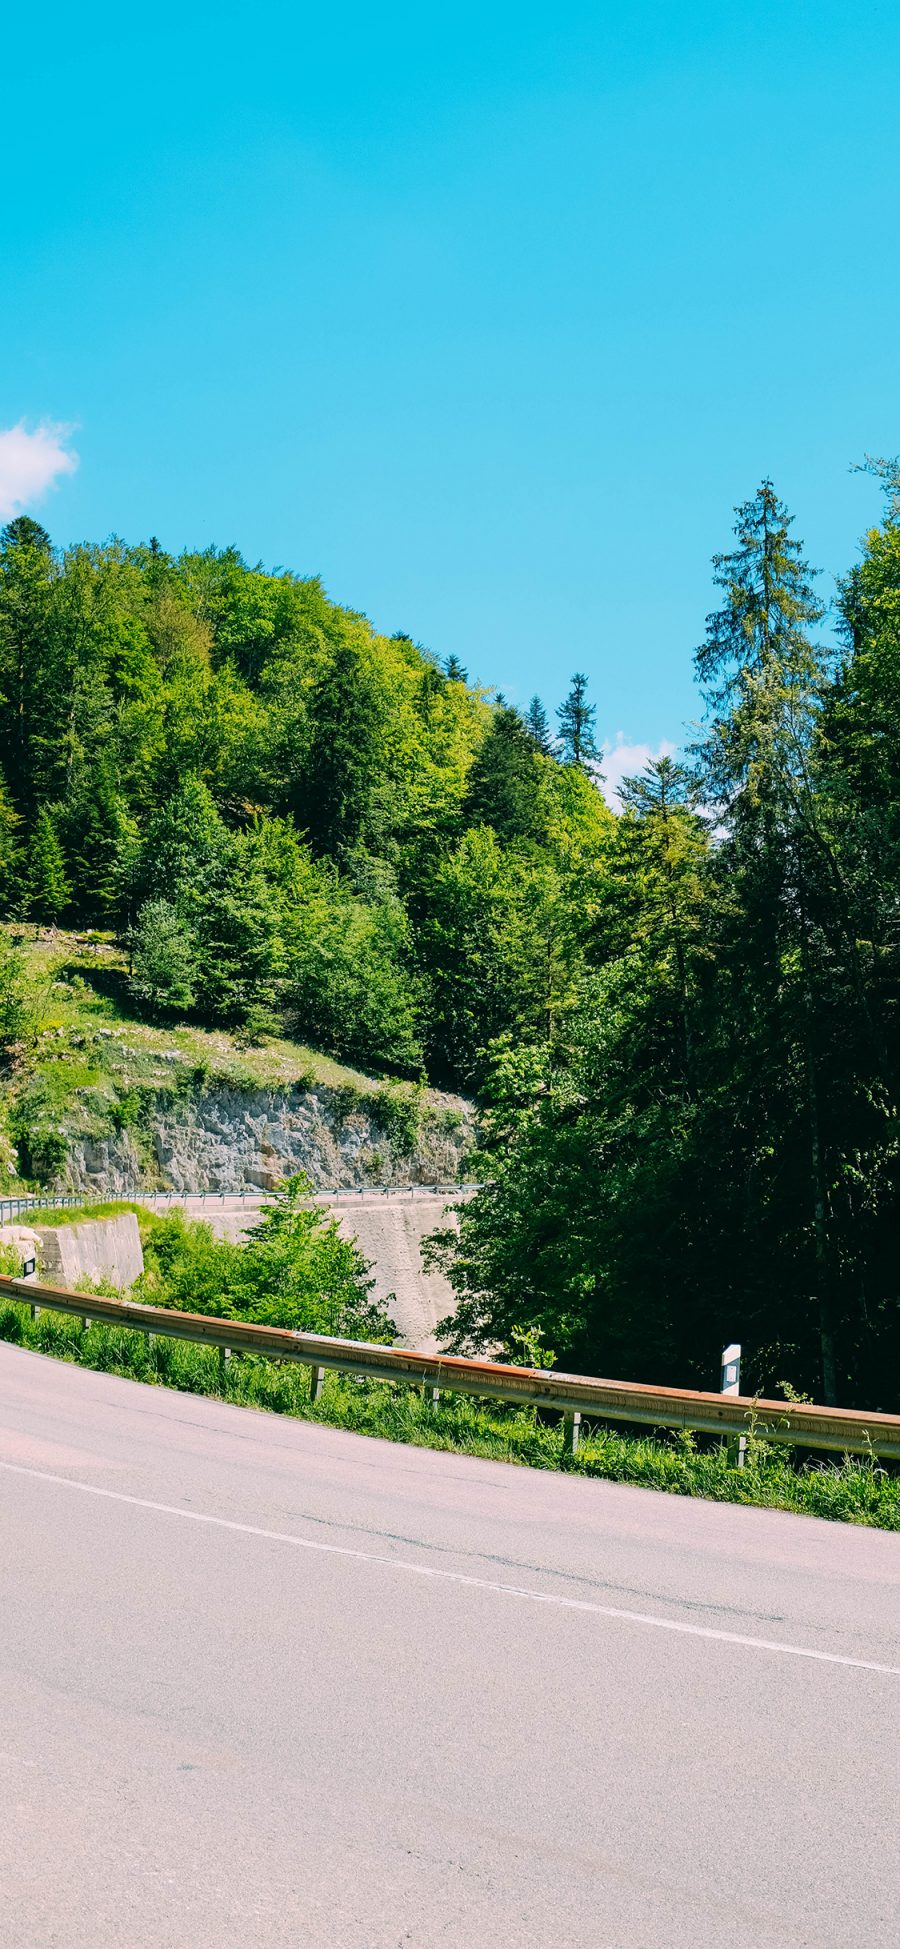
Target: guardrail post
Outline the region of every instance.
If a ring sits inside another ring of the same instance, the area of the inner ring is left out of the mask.
[[[325,1379],[325,1368],[320,1366],[313,1366],[311,1370],[310,1398],[313,1403],[318,1402],[322,1396]]]
[[[220,1380],[224,1381],[231,1358],[231,1349],[226,1346],[220,1346],[218,1349],[218,1360]]]
[[[576,1456],[580,1439],[581,1417],[580,1411],[566,1410],[563,1417],[563,1454],[562,1463],[563,1467],[568,1467],[572,1458]]]

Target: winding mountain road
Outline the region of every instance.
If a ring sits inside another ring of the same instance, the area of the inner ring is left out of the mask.
[[[775,1513],[722,1507],[388,1444],[106,1377],[0,1344],[0,1940],[12,1949],[532,1949],[572,1942],[607,1949],[868,1949],[900,1934],[900,1538]]]

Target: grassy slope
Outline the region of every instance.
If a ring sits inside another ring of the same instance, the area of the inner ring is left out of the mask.
[[[157,1337],[151,1345],[139,1332],[95,1326],[45,1311],[33,1322],[28,1306],[0,1301],[0,1338],[98,1370],[348,1429],[363,1434],[540,1468],[560,1468],[565,1460],[560,1424],[542,1422],[533,1410],[514,1410],[460,1396],[443,1395],[437,1406],[415,1388],[374,1383],[329,1373],[320,1402],[312,1404],[306,1370],[253,1357],[235,1356],[223,1371],[216,1352]],[[597,1424],[584,1435],[573,1468],[583,1475],[717,1501],[764,1506],[900,1532],[900,1475],[863,1458],[798,1466],[787,1449],[769,1447],[750,1437],[746,1468],[732,1467],[725,1444],[708,1441],[702,1447],[689,1436],[634,1437]]]
[[[38,1027],[37,1041],[13,1076],[0,1081],[0,1129],[9,1129],[18,1108],[32,1127],[100,1137],[125,1126],[137,1126],[150,1097],[193,1092],[216,1084],[240,1090],[322,1086],[353,1100],[410,1097],[410,1087],[371,1077],[306,1046],[286,1039],[266,1038],[262,1046],[251,1046],[222,1030],[208,1030],[186,1023],[160,1027],[135,1019],[127,1000],[125,956],[109,937],[46,930],[38,933],[9,927],[5,931],[25,944],[31,1002]],[[5,1170],[0,1143],[0,1189],[22,1188]]]

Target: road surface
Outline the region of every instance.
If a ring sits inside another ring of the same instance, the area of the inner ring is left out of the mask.
[[[900,1538],[394,1446],[99,1375],[0,1345],[0,1940],[10,1949],[508,1949],[777,1949],[868,1949],[900,1938]]]

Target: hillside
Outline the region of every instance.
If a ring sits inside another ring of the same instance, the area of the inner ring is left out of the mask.
[[[168,557],[157,548],[116,543],[57,552],[39,525],[22,516],[0,538],[0,915],[109,931],[128,942],[134,1009],[153,1022],[189,1019],[211,1028],[286,1033],[363,1069],[469,1090],[484,1074],[486,1045],[497,1034],[536,1035],[564,982],[559,943],[576,937],[569,920],[578,879],[613,821],[579,759],[593,749],[583,684],[554,748],[539,699],[524,717],[470,682],[456,658],[443,665],[406,635],[380,636],[364,618],[329,601],[317,580],[247,566],[234,549]]]
[[[283,1176],[304,1168],[318,1189],[384,1183],[453,1181],[472,1138],[470,1106],[463,1099],[408,1083],[372,1078],[317,1052],[273,1035],[258,1042],[175,1020],[164,1028],[136,1018],[129,1009],[126,959],[113,940],[54,931],[33,936],[8,927],[4,934],[25,957],[29,1030],[0,1084],[0,1161],[5,1189],[21,1183],[103,1197],[134,1189],[223,1190],[266,1188]]]

